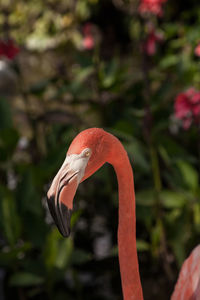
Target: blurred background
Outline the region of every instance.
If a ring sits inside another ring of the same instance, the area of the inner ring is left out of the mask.
[[[99,300],[121,300],[122,295],[117,253],[118,202],[116,177],[111,166],[106,165],[80,186],[76,195],[71,238],[63,239],[54,225],[47,209],[46,194],[50,183],[65,157],[69,144],[79,131],[89,127],[101,127],[117,136],[121,140],[129,155],[133,167],[135,179],[137,218],[137,246],[145,300],[169,299],[182,262],[200,240],[200,138],[200,8],[198,0],[77,0],[37,0],[33,1],[17,0],[1,0],[0,5],[0,226],[0,299],[34,300],[38,299]]]

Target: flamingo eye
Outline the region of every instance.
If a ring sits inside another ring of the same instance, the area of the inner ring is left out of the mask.
[[[90,149],[86,149],[83,154],[85,158],[86,157],[88,157],[92,154],[91,153]]]

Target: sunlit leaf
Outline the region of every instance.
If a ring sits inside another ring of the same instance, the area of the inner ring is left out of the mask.
[[[47,240],[45,244],[44,255],[44,259],[47,269],[50,270],[56,267],[57,268],[62,269],[66,267],[69,263],[71,261],[71,257],[73,249],[73,242],[71,238],[65,239],[62,237],[57,228],[53,228],[53,229],[49,234],[47,237]]]
[[[182,207],[187,203],[187,199],[186,197],[183,193],[179,193],[174,191],[166,190],[162,190],[160,194],[160,198],[164,207],[169,208],[177,208]]]
[[[63,239],[57,246],[57,253],[55,262],[55,266],[58,268],[62,269],[66,267],[69,263],[70,262],[73,250],[73,242],[71,238],[70,237],[66,239]]]
[[[60,239],[59,233],[57,229],[58,228],[53,228],[53,230],[48,234],[47,239],[45,243],[44,254],[43,252],[44,260],[44,261],[46,265],[47,269],[52,269],[55,265],[55,263],[57,258],[58,250],[57,252],[58,243]]]
[[[194,191],[198,188],[198,173],[191,164],[190,164],[185,161],[178,161],[177,164],[180,170],[182,175],[185,182],[188,187],[189,188]]]

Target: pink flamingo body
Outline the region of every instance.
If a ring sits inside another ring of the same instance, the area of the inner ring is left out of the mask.
[[[70,214],[73,207],[73,200],[78,184],[88,178],[102,166],[106,162],[110,163],[114,168],[117,175],[119,195],[119,214],[118,237],[119,260],[123,294],[124,300],[143,300],[143,294],[140,279],[136,243],[136,227],[134,182],[132,168],[127,154],[121,143],[117,138],[101,129],[97,128],[92,128],[83,131],[75,138],[69,148],[65,161],[56,175],[48,192],[48,202],[51,213],[61,233],[65,236],[69,236],[69,224]],[[183,266],[171,300],[200,300],[200,273],[200,245],[192,253]],[[195,267],[191,269],[190,278],[187,282],[186,273],[191,264]],[[184,293],[180,293],[183,289],[182,284],[184,284]],[[197,267],[194,265],[197,261]]]
[[[182,266],[177,283],[176,283],[174,291],[172,295],[171,300],[200,300],[200,245],[198,245],[192,252],[188,258],[185,261]]]

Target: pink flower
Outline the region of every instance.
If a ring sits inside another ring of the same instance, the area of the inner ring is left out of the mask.
[[[200,124],[200,91],[197,91],[193,88],[191,88],[186,91],[187,92],[181,93],[176,97],[174,107],[175,113],[175,117],[180,120],[182,121],[183,128],[186,130],[187,129],[191,126],[192,122],[197,123],[195,124]]]
[[[0,57],[2,56],[6,57],[11,60],[13,60],[17,54],[18,54],[20,50],[19,51],[19,47],[18,47],[14,44],[13,40],[10,39],[6,41],[2,40],[0,40]]]
[[[91,23],[87,23],[83,28],[83,48],[86,50],[92,50],[94,48],[95,42],[93,34],[93,25]]]
[[[200,118],[200,92],[196,94],[192,97],[191,101],[193,105],[193,115],[198,118],[199,116]]]
[[[84,37],[83,41],[83,45],[84,49],[89,50],[93,49],[94,47],[94,40],[92,36],[90,35],[88,35]]]
[[[196,47],[194,51],[195,55],[199,57],[200,57],[200,42]]]
[[[161,33],[156,32],[154,28],[153,27],[148,35],[147,39],[144,44],[143,47],[144,52],[148,55],[151,56],[155,55],[156,51],[157,43],[161,42],[163,41],[163,37]]]
[[[153,14],[157,16],[162,17],[163,13],[162,5],[168,0],[140,0],[140,4],[138,10],[141,15],[143,15],[147,13]]]

